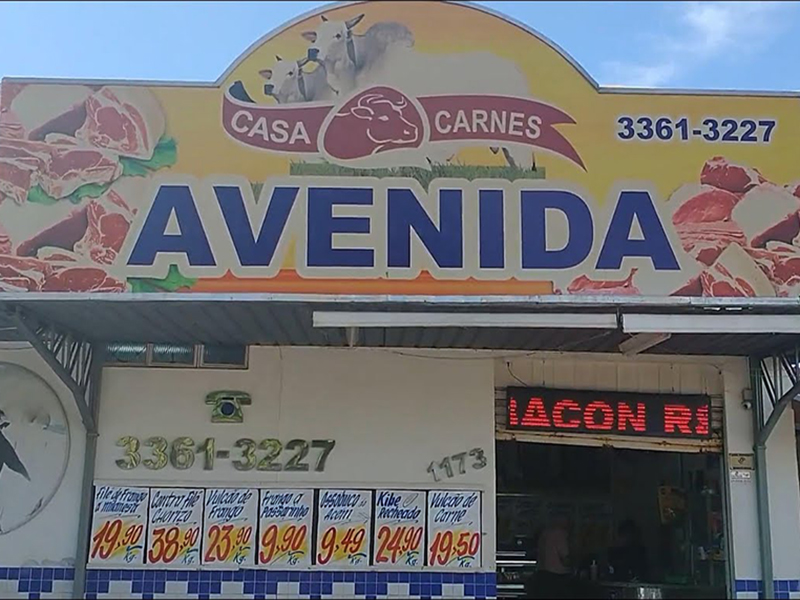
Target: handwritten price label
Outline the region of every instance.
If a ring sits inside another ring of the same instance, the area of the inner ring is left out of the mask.
[[[321,490],[319,494],[316,559],[317,565],[322,567],[349,568],[359,568],[369,564],[370,532],[370,525],[372,518],[372,492],[361,490]]]
[[[445,491],[431,491],[428,495],[428,566],[464,569],[472,569],[480,566],[481,558],[481,503],[480,493],[476,491],[463,492]]]
[[[203,564],[222,563],[232,563],[240,565],[246,560],[250,553],[252,546],[253,526],[236,527],[228,523],[227,525],[212,525],[209,530],[205,545],[206,549],[203,559]]]
[[[425,491],[404,491],[382,490],[375,493],[375,522],[376,542],[374,550],[373,563],[384,568],[400,568],[405,569],[424,566],[424,555],[423,542],[426,510]]]
[[[466,567],[473,566],[476,562],[480,548],[481,536],[480,532],[443,530],[436,533],[430,545],[428,566],[449,566],[453,563],[460,567]]]
[[[383,526],[378,531],[377,536],[378,548],[375,558],[376,564],[387,563],[391,565],[399,564],[413,566],[418,566],[422,539],[424,531],[422,527],[406,527],[402,526],[394,528]]]
[[[273,523],[263,531],[260,542],[259,559],[259,564],[264,565],[280,564],[284,562],[291,564],[296,564],[309,555],[309,545],[308,526],[304,524],[300,526],[293,524],[284,524],[280,526]]]
[[[365,564],[367,559],[366,546],[366,527],[340,529],[336,527],[330,527],[325,531],[320,542],[317,557],[317,564],[324,566],[332,562],[337,563],[345,562],[349,564],[360,565]]]
[[[149,490],[145,488],[110,486],[97,486],[93,506],[93,518],[88,563],[106,565],[144,565],[144,544]]]
[[[250,566],[254,564],[254,550],[256,531],[256,514],[258,495],[257,490],[223,488],[225,489],[208,489],[205,493],[204,524],[202,562],[206,565]]]
[[[161,488],[151,490],[148,532],[147,562],[154,565],[171,566],[176,568],[200,563],[201,551],[204,490],[173,488]]]
[[[310,568],[312,554],[311,541],[314,495],[312,490],[288,489],[260,490],[259,516],[260,536],[257,557],[257,564],[274,568]]]
[[[148,563],[169,565],[177,561],[183,564],[193,564],[197,562],[196,555],[199,550],[198,544],[200,535],[200,527],[195,527],[183,530],[176,526],[166,528],[155,528],[152,532],[152,539],[148,553]]]
[[[141,551],[144,529],[144,524],[130,521],[124,521],[119,518],[112,521],[105,521],[93,536],[90,549],[90,559],[99,559],[103,561],[119,556],[133,556],[135,552]]]

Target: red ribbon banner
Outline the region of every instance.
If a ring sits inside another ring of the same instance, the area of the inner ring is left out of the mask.
[[[322,149],[334,159],[352,160],[402,148],[423,148],[427,144],[482,141],[499,146],[505,143],[516,143],[551,151],[572,161],[585,170],[585,165],[574,147],[554,126],[562,124],[576,124],[569,115],[553,106],[529,99],[495,95],[443,95],[419,97],[417,101],[422,110],[406,96],[397,90],[385,87],[373,87],[360,92],[338,107],[313,103],[269,106],[241,101],[225,92],[222,109],[223,127],[230,137],[246,145],[275,152],[298,154],[322,154]],[[427,141],[422,139],[423,121],[427,122],[429,134]],[[326,124],[326,119],[334,109],[338,110]],[[319,147],[318,140],[322,140],[323,149]],[[321,133],[324,123],[327,131]]]

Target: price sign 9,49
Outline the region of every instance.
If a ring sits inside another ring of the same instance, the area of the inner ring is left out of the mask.
[[[323,567],[332,561],[337,563],[344,562],[353,565],[365,564],[367,560],[366,535],[366,526],[361,526],[341,528],[336,526],[330,526],[323,534],[320,540],[317,555],[317,564]]]

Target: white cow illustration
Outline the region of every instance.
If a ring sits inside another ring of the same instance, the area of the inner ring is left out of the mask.
[[[353,35],[352,30],[364,15],[344,22],[324,19],[315,32],[304,32],[303,37],[313,43],[308,50],[309,59],[318,61],[325,67],[329,82],[342,95],[373,85],[388,85],[413,96],[444,94],[497,94],[526,98],[531,96],[527,79],[513,62],[489,52],[474,52],[454,54],[424,54],[415,50],[405,37],[400,36],[396,33],[406,29],[402,24],[386,22],[374,24],[363,36]],[[529,170],[534,168],[534,157],[530,147],[521,144],[503,147],[504,156],[510,165]],[[430,161],[439,164],[449,161],[464,144],[437,142],[426,149]],[[481,147],[485,144],[477,141],[468,144]],[[367,36],[373,29],[375,34]]]
[[[359,76],[380,68],[387,55],[397,49],[406,49],[414,46],[414,36],[407,27],[395,22],[382,22],[374,24],[363,35],[355,34],[353,29],[363,19],[364,13],[345,21],[330,21],[323,14],[316,30],[302,33],[302,37],[310,43],[307,53],[307,58],[325,66],[329,83],[338,93],[346,94],[357,89]]]
[[[313,72],[309,73],[304,72],[305,65],[310,61],[306,58],[297,61],[285,60],[276,55],[276,63],[272,68],[259,71],[260,75],[266,80],[264,87],[265,94],[274,97],[279,104],[333,100],[338,94],[329,84],[324,65],[320,64]]]

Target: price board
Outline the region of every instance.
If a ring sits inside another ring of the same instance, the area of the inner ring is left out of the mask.
[[[149,492],[148,488],[103,485],[96,487],[93,506],[92,528],[88,564],[95,566],[138,566],[144,563],[145,530],[147,523],[147,516]]]
[[[207,566],[232,567],[251,566],[254,562],[254,544],[256,536],[256,512],[258,497],[257,490],[224,488],[226,489],[206,489],[205,493],[202,553],[202,563]]]
[[[481,561],[482,534],[481,519],[481,494],[476,491],[429,491],[428,496],[428,544],[427,553],[429,567],[471,569],[480,567]]]
[[[311,531],[313,519],[314,496],[313,490],[283,489],[266,490],[260,490],[259,514],[259,528],[260,536],[256,563],[261,566],[288,568],[305,568],[311,566]]]
[[[164,567],[182,568],[188,565],[200,565],[201,536],[204,499],[204,489],[170,488],[153,488],[150,495],[148,526],[147,563]]]
[[[370,529],[372,509],[371,492],[363,490],[320,490],[318,498],[318,514],[317,539],[315,556],[318,567],[339,569],[362,568],[369,564],[370,552]]]
[[[383,568],[421,568],[424,563],[424,548],[423,539],[425,527],[426,503],[426,495],[424,491],[404,491],[380,490],[375,492],[375,537],[373,564]]]

